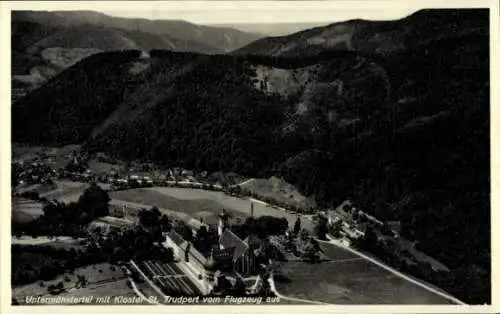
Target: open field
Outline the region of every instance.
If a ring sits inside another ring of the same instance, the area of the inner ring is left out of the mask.
[[[190,189],[174,188],[146,188],[142,189],[135,189],[116,191],[109,193],[112,199],[122,201],[138,204],[142,204],[144,208],[154,206],[174,212],[183,213],[190,216],[202,216],[210,213],[217,215],[223,207],[233,218],[238,218],[242,219],[246,218],[248,214],[237,210],[220,202],[212,198],[205,198],[204,195],[210,195],[210,193],[205,194],[201,193],[208,191]],[[172,190],[172,192],[162,193],[163,189]],[[202,194],[197,198],[195,196],[197,192]],[[192,198],[184,197],[187,195],[192,195]]]
[[[19,197],[12,197],[12,204],[11,208],[12,214],[12,220],[16,222],[24,223],[35,219],[43,214],[43,204],[40,202]]]
[[[218,192],[202,190],[156,187],[158,188],[151,188],[165,195],[184,200],[210,200],[218,204],[223,208],[228,209],[232,212],[237,212],[246,217],[250,215],[250,207],[252,202],[248,199],[235,197],[227,195],[222,192]],[[289,226],[293,226],[293,225],[297,219],[297,215],[295,214],[270,207],[261,202],[254,202],[254,214],[256,217],[266,215],[278,217],[283,217],[288,220]],[[312,232],[313,228],[313,223],[306,219],[302,219],[301,223],[303,228],[307,229]]]
[[[111,270],[111,265],[107,263],[102,263],[76,269],[73,273],[59,275],[53,280],[43,282],[43,286],[40,285],[40,281],[26,285],[15,287],[12,290],[12,297],[16,299],[21,303],[28,296],[52,296],[47,290],[47,287],[53,284],[63,283],[66,290],[59,295],[66,296],[72,296],[76,295],[87,296],[93,295],[97,296],[110,295],[123,295],[126,293],[133,293],[133,290],[126,285],[125,276],[120,268],[115,266]],[[86,288],[74,288],[77,281],[77,275],[84,275],[88,282]],[[64,280],[69,278],[69,281]]]
[[[89,184],[81,182],[65,181],[55,181],[56,188],[52,190],[42,194],[39,196],[52,200],[56,199],[61,202],[70,202],[77,201],[79,197],[83,192],[89,185]]]
[[[282,273],[292,281],[276,284],[278,291],[285,296],[337,304],[455,304],[404,279],[346,250],[327,243],[321,243],[321,248],[332,261],[313,264],[301,262],[285,262],[282,267]]]
[[[20,237],[11,237],[11,245],[39,245],[48,246],[56,248],[72,249],[71,248],[77,249],[84,248],[84,245],[80,244],[80,242],[84,238],[76,239],[70,237],[62,236],[54,237],[50,238],[46,236],[42,236],[35,238],[28,236],[24,236]]]

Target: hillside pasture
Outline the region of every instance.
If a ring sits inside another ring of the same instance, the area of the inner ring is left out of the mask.
[[[268,179],[256,179],[250,180],[240,185],[244,190],[250,191],[253,195],[257,195],[261,198],[271,199],[278,202],[287,204],[289,205],[298,206],[305,201],[306,197],[299,192],[294,186],[276,177],[272,177]]]

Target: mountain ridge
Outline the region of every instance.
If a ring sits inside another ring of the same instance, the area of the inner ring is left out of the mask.
[[[167,35],[179,39],[200,43],[211,47],[219,52],[227,52],[245,45],[261,36],[254,34],[250,34],[240,31],[228,28],[218,28],[195,24],[181,20],[154,20],[116,17],[93,11],[12,11],[12,21],[35,21],[40,24],[66,27],[71,26],[88,24],[96,26],[116,28],[128,31],[137,31],[159,35]]]
[[[468,32],[479,33],[488,33],[484,22],[488,20],[488,16],[482,10],[472,11],[453,9],[437,9],[435,10],[421,10],[399,20],[375,21],[356,19],[333,23],[323,27],[317,27],[285,36],[268,37],[253,42],[248,45],[233,52],[240,55],[251,54],[279,56],[294,56],[315,55],[317,51],[336,50],[346,50],[355,51],[366,54],[383,54],[396,52],[409,48],[406,46],[425,45],[426,42],[419,43],[421,39],[430,41],[448,37],[464,35]],[[441,32],[432,32],[432,28],[439,28]],[[456,28],[458,24],[462,24],[462,28]],[[462,35],[456,31],[464,32]]]

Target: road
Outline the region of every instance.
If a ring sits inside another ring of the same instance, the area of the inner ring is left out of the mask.
[[[348,247],[344,245],[338,240],[328,235],[326,236],[330,241],[325,241],[317,240],[319,241],[340,247],[349,251],[354,254],[355,254],[368,261],[369,261],[386,270],[401,278],[406,280],[424,289],[442,297],[457,304],[461,305],[465,305],[467,304],[447,294],[421,282],[414,279],[400,272],[395,269],[388,266],[375,259],[352,248]]]

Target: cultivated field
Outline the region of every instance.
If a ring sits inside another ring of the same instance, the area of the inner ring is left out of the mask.
[[[167,263],[160,261],[145,261],[137,263],[140,268],[164,293],[168,294],[177,293],[185,295],[199,295],[200,293],[199,289],[191,281],[179,268],[175,263]]]
[[[12,218],[11,216],[12,221],[23,223],[28,222],[35,219],[43,214],[43,204],[40,202],[19,197],[12,197],[12,204],[11,208]]]
[[[107,296],[130,295],[135,295],[132,289],[127,286],[126,282],[126,278],[119,266],[112,269],[110,264],[106,263],[102,263],[76,269],[73,273],[60,275],[54,279],[42,283],[39,282],[12,288],[12,297],[22,304],[27,296],[42,296],[46,297],[53,296],[48,292],[47,287],[53,284],[57,284],[62,281],[66,290],[58,295],[65,296]],[[75,285],[77,281],[77,275],[83,275],[88,282],[85,288],[76,288]]]
[[[292,281],[284,283],[276,283],[278,291],[285,296],[337,304],[453,304],[453,303],[402,278],[348,251],[330,244],[322,243],[321,248],[332,261],[313,264],[295,261],[291,262],[285,262],[282,267],[282,273]]]

